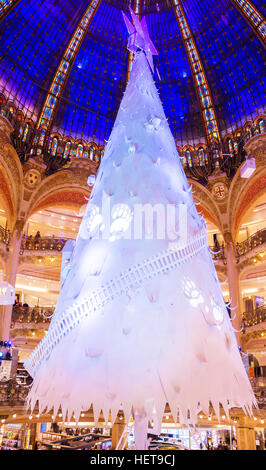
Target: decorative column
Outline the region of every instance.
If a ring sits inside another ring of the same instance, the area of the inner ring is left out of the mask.
[[[121,438],[121,437],[125,429],[126,425],[125,419],[124,419],[123,415],[118,415],[116,420],[112,428],[112,449],[115,450],[117,445],[120,440],[119,448],[122,449],[124,445],[124,443],[127,437],[127,436],[126,432],[122,439]],[[124,448],[125,450],[126,446],[126,444]]]
[[[234,308],[231,312],[232,324],[236,332],[236,337],[239,345],[241,345],[240,334],[239,330],[241,329],[242,320],[241,301],[239,281],[239,274],[236,263],[235,245],[233,241],[232,235],[230,232],[224,233],[225,248],[227,265],[227,272],[229,291],[229,296],[231,300],[230,306]]]
[[[247,418],[241,418],[236,428],[237,438],[237,450],[256,450],[256,445],[255,432],[254,428],[247,424]]]
[[[37,423],[32,423],[29,425],[30,429],[30,434],[29,445],[32,450],[34,449],[34,446],[37,439],[38,441],[37,434]]]
[[[23,230],[25,223],[25,219],[18,219],[15,224],[12,235],[9,247],[9,254],[7,262],[6,280],[13,286],[15,287],[16,277],[19,259],[21,245],[23,234]],[[8,340],[10,333],[10,327],[12,315],[12,305],[0,307],[1,316],[0,327],[0,340]]]

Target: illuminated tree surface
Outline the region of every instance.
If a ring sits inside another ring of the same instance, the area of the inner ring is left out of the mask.
[[[62,287],[48,333],[24,364],[34,379],[28,401],[32,409],[38,400],[40,412],[53,410],[54,416],[61,406],[64,419],[79,418],[80,412],[93,407],[96,423],[101,409],[107,421],[110,410],[113,423],[119,409],[123,409],[127,423],[133,413],[136,425],[136,448],[144,448],[149,421],[154,423],[154,431],[159,430],[166,403],[169,404],[174,419],[186,424],[197,422],[197,414],[201,411],[208,414],[211,403],[218,417],[220,403],[227,414],[230,407],[240,407],[251,414],[255,399],[240,356],[237,343],[207,243],[205,222],[197,212],[151,72],[152,56],[156,51],[147,40],[147,27],[132,14],[133,24],[129,42],[134,58],[130,78],[87,205],[73,251],[61,274]],[[140,219],[138,209],[156,207],[156,214],[151,213]]]

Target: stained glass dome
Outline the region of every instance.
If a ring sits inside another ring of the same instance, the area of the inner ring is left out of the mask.
[[[239,0],[223,0],[216,2],[209,0],[81,0],[77,2],[70,0],[5,0],[0,3],[0,92],[5,100],[22,113],[24,118],[62,137],[87,142],[93,141],[102,146],[110,134],[114,120],[126,86],[130,65],[130,58],[127,48],[127,32],[121,13],[122,9],[127,15],[130,6],[141,16],[145,15],[151,38],[160,54],[155,59],[154,80],[159,91],[171,129],[178,145],[193,144],[219,139],[228,132],[242,127],[262,113],[265,103],[264,49],[262,44],[265,37],[265,27],[263,23],[264,3],[260,0],[250,2]]]

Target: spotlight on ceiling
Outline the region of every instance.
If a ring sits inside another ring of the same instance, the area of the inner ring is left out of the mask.
[[[246,160],[242,165],[240,169],[240,174],[242,178],[249,178],[253,173],[256,169],[256,163],[254,158],[250,158],[246,157]]]

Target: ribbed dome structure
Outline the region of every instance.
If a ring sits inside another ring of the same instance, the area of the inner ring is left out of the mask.
[[[195,144],[212,140],[213,128],[218,133],[218,137],[245,124],[263,111],[265,83],[264,76],[264,51],[262,43],[266,32],[261,23],[264,8],[262,0],[256,0],[251,3],[238,0],[223,0],[216,2],[209,0],[81,0],[77,2],[70,0],[43,0],[27,1],[6,0],[1,7],[0,40],[0,92],[22,112],[24,116],[41,125],[44,114],[50,118],[45,121],[50,131],[59,133],[61,137],[70,137],[103,145],[110,134],[125,87],[129,69],[129,55],[127,49],[127,33],[120,11],[128,12],[129,4],[140,15],[145,15],[152,40],[160,54],[155,59],[154,80],[159,91],[170,127],[178,145]],[[54,101],[52,111],[44,108],[50,95]],[[51,89],[54,79],[59,89]],[[63,74],[58,77],[61,64]],[[82,26],[83,30],[77,31],[78,26]],[[66,57],[67,63],[61,63]],[[199,78],[199,69],[203,75]]]

